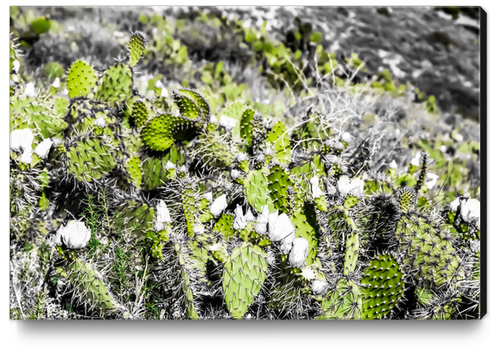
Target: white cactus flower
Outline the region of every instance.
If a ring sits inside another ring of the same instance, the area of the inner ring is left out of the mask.
[[[437,181],[439,178],[439,176],[433,173],[427,173],[427,176],[425,182],[430,190],[436,185]]]
[[[328,284],[327,282],[322,280],[314,279],[311,284],[311,288],[312,292],[316,295],[320,295],[325,291],[328,286]]]
[[[267,225],[269,217],[269,210],[267,205],[265,205],[262,210],[262,213],[258,216],[254,229],[257,233],[258,234],[262,236],[266,234],[267,229]]]
[[[237,120],[233,118],[223,115],[222,114],[220,121],[220,125],[222,125],[227,131],[231,131],[236,125],[237,124]]]
[[[298,268],[302,267],[304,265],[308,252],[308,241],[305,239],[301,237],[294,239],[292,248],[289,254],[289,263],[291,267]]]
[[[166,88],[162,88],[161,93],[161,95],[160,96],[164,98],[168,98],[169,94],[167,89]]]
[[[159,80],[155,82],[154,87],[160,89],[164,88],[164,87],[161,81]]]
[[[35,153],[41,158],[43,159],[47,158],[47,157],[52,146],[53,145],[53,141],[49,138],[44,140],[40,143],[38,145],[35,149],[34,152]]]
[[[176,168],[175,164],[174,164],[170,161],[168,161],[165,166],[166,171],[167,170],[174,169]]]
[[[410,163],[415,166],[420,166],[421,152],[417,152],[414,158],[411,159]]]
[[[246,153],[240,152],[239,152],[237,156],[237,161],[240,162],[247,160],[248,160],[248,155]]]
[[[280,241],[291,234],[295,232],[295,228],[287,215],[283,213],[277,216],[277,212],[269,214],[269,237],[270,241]]]
[[[323,195],[323,191],[320,189],[319,184],[319,177],[315,175],[310,180],[312,192],[312,198],[315,199]]]
[[[98,118],[97,118],[95,122],[94,123],[95,127],[96,126],[102,127],[102,128],[106,126],[106,124],[105,120],[102,116]]]
[[[474,199],[468,199],[467,201],[463,203],[461,210],[461,215],[463,220],[468,223],[472,223],[476,225],[479,230],[480,228],[480,203],[478,200]]]
[[[241,230],[245,228],[247,224],[247,222],[244,217],[242,207],[239,205],[238,204],[235,210],[235,216],[233,224],[233,228],[237,230]]]
[[[248,210],[244,217],[247,222],[247,223],[252,222],[256,221],[255,220],[255,218],[251,211],[252,210]]]
[[[459,206],[460,206],[461,202],[461,197],[457,197],[456,199],[452,201],[449,205],[449,209],[454,213],[456,213]]]
[[[203,198],[209,201],[210,202],[212,202],[213,198],[212,196],[212,192],[208,192],[204,194],[203,193]]]
[[[240,171],[236,170],[237,169],[232,169],[230,175],[233,180],[236,180],[239,176],[240,178],[241,174]]]
[[[393,161],[389,164],[390,168],[395,169],[399,168],[398,167],[398,165],[395,160],[391,160]]]
[[[31,149],[33,140],[34,140],[34,136],[31,129],[26,128],[24,129],[19,129],[13,130],[10,134],[10,148],[17,152],[22,152],[27,149]]]
[[[346,176],[342,176],[339,178],[338,185],[338,189],[339,193],[343,196],[351,195],[359,198],[363,196],[364,181],[360,178],[355,178],[351,180]]]
[[[212,124],[218,124],[218,121],[216,116],[215,115],[211,115],[209,122]]]
[[[34,84],[35,83],[31,82],[29,83],[28,83],[25,89],[24,94],[26,96],[30,97],[34,97],[36,94],[34,88]]]
[[[351,134],[347,132],[343,132],[345,133],[342,133],[341,138],[342,141],[349,143],[351,142],[353,138]]]
[[[282,239],[281,243],[280,248],[282,254],[289,254],[292,248],[293,242],[295,238],[295,232],[289,234],[289,235]]]
[[[32,160],[32,156],[33,152],[32,149],[26,149],[23,153],[20,158],[20,161],[26,164],[31,164]]]
[[[169,211],[164,201],[165,200],[159,200],[156,207],[156,214],[157,216],[156,221],[154,224],[154,231],[158,232],[165,229],[165,223],[167,223],[171,222]]]
[[[86,227],[84,222],[75,220],[70,220],[66,226],[61,226],[57,232],[56,241],[60,241],[67,247],[71,249],[80,249],[85,247],[88,243],[91,237],[91,229]]]
[[[309,281],[315,279],[316,275],[312,268],[308,266],[309,267],[303,267],[301,273],[302,277]]]
[[[214,201],[211,205],[210,207],[210,211],[213,215],[214,217],[218,217],[224,210],[227,206],[226,194],[224,194],[215,199]]]
[[[54,81],[52,85],[54,88],[59,88],[60,86],[60,80],[58,76]]]

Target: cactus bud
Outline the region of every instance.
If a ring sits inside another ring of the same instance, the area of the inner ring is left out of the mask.
[[[287,215],[285,214],[278,215],[278,212],[274,212],[269,215],[269,237],[270,241],[280,241],[289,235],[295,232],[295,228]]]
[[[254,229],[257,233],[258,234],[262,236],[266,234],[267,229],[267,225],[269,217],[269,210],[267,205],[265,205],[262,210],[262,213],[258,216]]]
[[[224,194],[215,199],[215,201],[211,204],[210,208],[210,212],[214,215],[212,216],[217,217],[225,210],[227,206],[226,194]]]
[[[302,237],[294,239],[292,248],[290,253],[289,254],[289,263],[291,267],[298,268],[302,267],[304,265],[308,252],[308,241]]]
[[[41,158],[43,159],[47,158],[48,155],[53,142],[50,138],[44,140],[40,143],[38,145],[35,149],[34,152],[35,153]]]
[[[316,295],[320,295],[323,294],[328,286],[328,284],[327,282],[322,280],[314,279],[311,284],[311,288],[312,292]]]

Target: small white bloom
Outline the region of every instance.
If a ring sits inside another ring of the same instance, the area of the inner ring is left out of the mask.
[[[315,199],[323,195],[323,191],[320,189],[319,184],[319,177],[317,176],[315,176],[310,179],[310,180],[312,192],[312,198]]]
[[[241,175],[240,171],[236,170],[237,169],[232,169],[230,175],[233,180],[235,180],[241,176]]]
[[[60,86],[60,80],[58,76],[54,81],[52,85],[54,88],[59,88]]]
[[[88,243],[91,237],[91,230],[85,226],[85,222],[74,220],[70,220],[66,226],[61,226],[58,230],[57,234],[58,234],[63,244],[69,248],[74,249],[80,249],[85,247]],[[56,239],[59,239],[57,235]]]
[[[267,229],[267,225],[269,217],[269,210],[267,205],[265,205],[262,210],[262,213],[258,216],[254,229],[257,233],[258,234],[262,236],[266,234]]]
[[[160,96],[164,98],[168,98],[169,94],[167,89],[166,88],[162,88],[161,93],[161,95]]]
[[[349,194],[356,197],[360,198],[363,194],[364,182],[361,178],[356,178],[351,180],[346,176],[342,176],[339,178],[338,185],[338,189],[339,193],[343,196],[347,196]]]
[[[20,66],[20,62],[17,60],[16,59],[13,63],[13,69],[15,73],[18,73]]]
[[[237,156],[237,160],[238,162],[242,162],[246,160],[248,160],[248,155],[246,153],[240,152],[239,152]]]
[[[196,222],[194,226],[194,232],[197,234],[203,234],[205,232],[205,228],[203,224],[198,220],[196,218]]]
[[[104,117],[100,116],[102,117],[97,118],[95,122],[94,123],[95,126],[104,127],[106,126],[106,123]]]
[[[293,245],[290,253],[289,254],[289,265],[295,268],[299,268],[303,266],[305,262],[308,252],[308,241],[302,237],[298,238],[297,238],[293,241]]]
[[[342,133],[341,138],[342,141],[349,143],[351,142],[353,138],[351,134],[347,132],[343,132],[345,133]]]
[[[463,220],[468,223],[473,223],[478,227],[476,228],[480,229],[480,203],[478,200],[474,199],[468,199],[467,201],[463,203],[461,210],[461,215]]]
[[[19,129],[13,130],[10,134],[10,148],[17,152],[22,152],[27,149],[31,149],[32,143],[34,139],[34,136],[31,129],[26,128],[24,129]]]
[[[441,152],[445,153],[447,149],[448,148],[444,145],[443,145],[439,148]]]
[[[174,164],[170,161],[168,161],[165,166],[165,169],[168,170],[174,169],[176,168],[175,164]]]
[[[245,215],[245,220],[248,222],[246,223],[253,222],[255,221],[255,218],[251,211],[252,210],[248,210],[246,214]]]
[[[34,84],[35,83],[32,82],[28,83],[24,92],[25,96],[32,97],[36,95],[35,92],[34,88]]]
[[[211,204],[210,209],[210,211],[213,215],[214,217],[218,217],[223,211],[227,206],[226,194],[224,194],[220,196]]]
[[[302,277],[306,279],[307,280],[311,280],[315,279],[316,275],[312,268],[308,266],[309,267],[306,267],[302,268],[302,274],[301,272]]]
[[[451,134],[453,135],[452,136],[454,140],[458,142],[462,142],[464,139],[464,137],[460,134],[455,132]]]
[[[224,127],[227,131],[231,131],[236,125],[237,124],[237,120],[233,118],[223,115],[222,114],[220,121],[220,125]]]
[[[235,210],[235,216],[233,224],[233,228],[237,230],[241,230],[245,228],[247,224],[247,222],[244,217],[242,207],[239,205],[238,204]]]
[[[436,184],[439,177],[439,176],[433,173],[427,173],[427,176],[425,182],[427,185],[429,189],[429,190],[433,188]]]
[[[159,79],[156,83],[155,81],[154,87],[160,89],[164,88],[164,87],[161,81]]]
[[[47,158],[48,155],[50,150],[53,143],[53,141],[49,138],[44,140],[40,143],[38,145],[35,149],[34,151],[39,157],[43,159]]]
[[[208,192],[204,194],[203,193],[203,198],[209,201],[210,203],[213,199],[212,194],[212,192]]]
[[[215,115],[212,115],[210,118],[209,122],[213,124],[218,124],[218,121]]]
[[[118,37],[123,37],[124,35],[124,33],[119,31],[115,31],[113,34],[115,37],[120,38]]]
[[[399,168],[398,167],[398,165],[395,160],[391,160],[393,161],[389,164],[390,168],[395,169]]]
[[[32,149],[26,149],[23,153],[21,157],[20,156],[20,161],[26,164],[31,164],[32,160],[32,155],[33,153]]]
[[[328,286],[328,284],[327,282],[322,280],[314,279],[311,284],[311,288],[312,292],[316,295],[320,295],[325,291]]]
[[[398,138],[400,135],[400,131],[401,130],[397,129],[395,131],[395,136]]]
[[[210,246],[209,246],[208,250],[213,252],[217,251],[221,248],[221,244],[217,243],[214,244]]]
[[[171,222],[169,211],[165,202],[163,201],[165,200],[159,200],[156,207],[157,217],[157,221],[164,223],[168,223]]]
[[[287,236],[281,240],[281,242],[280,249],[282,254],[289,254],[292,248],[293,242],[295,238],[295,232],[291,233]]]
[[[460,197],[457,197],[456,199],[449,204],[449,209],[454,213],[456,213],[459,206],[460,206],[461,202]]]
[[[339,193],[343,196],[345,196],[349,194],[350,188],[350,181],[348,177],[346,176],[341,176],[338,181],[338,187]]]
[[[289,235],[295,232],[295,228],[287,215],[283,213],[277,217],[277,212],[269,214],[269,237],[270,241],[279,241],[283,239]]]
[[[415,166],[420,166],[421,153],[419,152],[417,152],[415,157],[411,159],[410,163]]]
[[[481,247],[480,240],[471,240],[470,243],[470,249],[475,253],[480,252]]]

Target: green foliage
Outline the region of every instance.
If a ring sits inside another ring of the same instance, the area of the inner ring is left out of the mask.
[[[70,98],[81,97],[86,97],[91,91],[95,87],[97,80],[97,76],[95,70],[86,62],[82,60],[78,60],[72,64],[69,70],[67,77],[67,87]]]

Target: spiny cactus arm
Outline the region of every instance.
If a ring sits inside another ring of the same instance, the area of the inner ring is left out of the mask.
[[[211,109],[209,104],[202,94],[196,90],[183,88],[178,90],[178,94],[185,96],[192,100],[197,106],[201,111],[204,118],[203,119],[204,122],[209,122],[211,114]],[[174,97],[179,106],[180,110],[182,101],[177,97],[176,99],[176,94],[174,94]]]
[[[280,121],[274,122],[274,124],[272,129],[265,140],[271,144],[274,155],[274,159],[278,162],[284,164],[289,164],[291,160],[291,150],[290,143],[289,134],[286,130],[284,123]]]
[[[126,100],[133,96],[133,92],[132,88],[133,82],[133,70],[126,64],[117,62],[113,65],[104,71],[102,78],[97,87],[94,97],[97,100],[108,103],[112,107],[123,107]]]
[[[147,35],[142,32],[136,30],[131,36],[127,47],[129,52],[129,67],[133,67],[137,64],[144,52],[148,41]]]
[[[250,305],[253,303],[254,299],[261,289],[265,280],[267,268],[266,254],[260,247],[244,242],[240,247],[236,247],[229,258],[224,265],[223,280],[223,290],[225,303],[232,317],[236,319],[241,319],[246,313]]]
[[[334,319],[361,319],[362,309],[362,297],[360,288],[354,281],[341,278],[337,283],[336,288],[328,293],[326,297],[322,302],[322,314],[314,319],[324,320],[325,319],[329,320]]]
[[[81,97],[86,97],[96,85],[97,80],[97,76],[95,70],[86,61],[80,60],[76,60],[71,66],[68,73],[67,78],[67,85],[68,93],[70,98]]]

